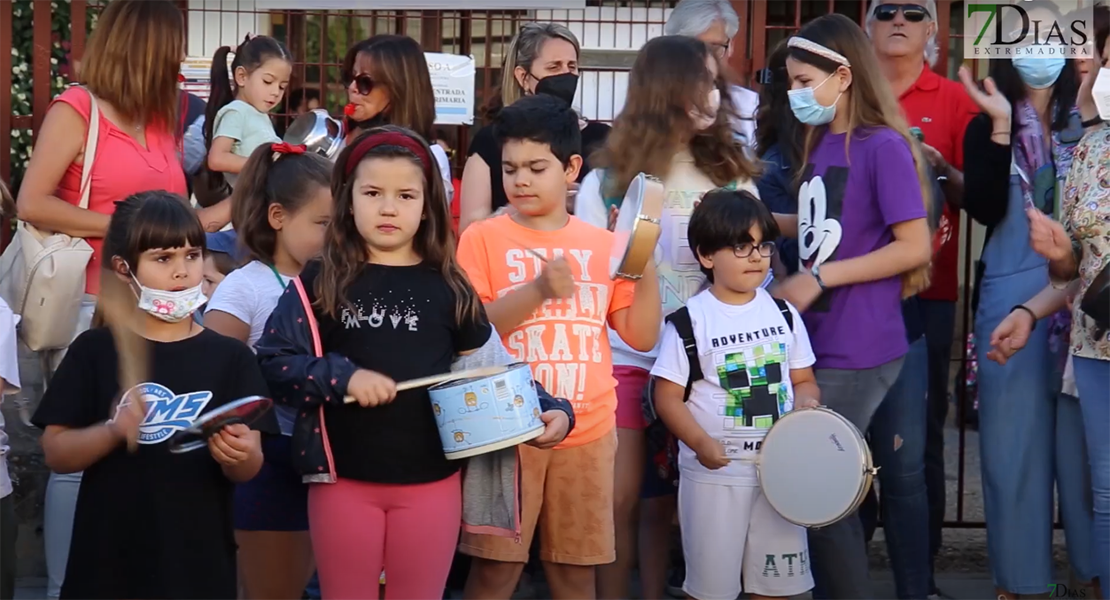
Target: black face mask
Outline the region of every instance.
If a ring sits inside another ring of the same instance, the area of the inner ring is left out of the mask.
[[[534,93],[550,95],[560,99],[564,101],[568,104],[572,104],[577,88],[579,80],[579,75],[572,73],[566,73],[547,77],[539,80]]]

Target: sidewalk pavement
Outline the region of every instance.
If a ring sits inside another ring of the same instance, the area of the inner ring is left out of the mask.
[[[955,600],[995,600],[996,597],[990,575],[986,573],[960,573],[958,574],[938,574],[938,586],[945,595]],[[46,596],[46,580],[42,578],[26,578],[18,580],[15,592],[15,600],[44,600]],[[876,600],[892,599],[896,597],[892,573],[888,571],[872,572],[875,585]],[[807,600],[811,597],[807,594],[797,598]],[[639,590],[633,590],[634,594]]]

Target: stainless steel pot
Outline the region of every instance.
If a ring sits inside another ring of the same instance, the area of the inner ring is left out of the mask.
[[[299,117],[291,123],[287,130],[283,141],[295,145],[305,145],[308,150],[334,160],[345,144],[345,127],[341,121],[333,118],[323,109],[315,109]]]

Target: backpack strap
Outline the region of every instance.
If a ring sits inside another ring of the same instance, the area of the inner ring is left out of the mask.
[[[702,371],[691,320],[687,307],[683,306],[664,319],[674,326],[682,341],[688,359],[689,375],[684,393],[683,402],[687,401],[689,397],[693,383],[703,378]]]
[[[778,298],[773,298],[788,326],[789,330],[793,333],[794,329],[793,316],[788,304],[784,299]]]

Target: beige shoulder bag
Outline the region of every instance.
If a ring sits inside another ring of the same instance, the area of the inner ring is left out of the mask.
[[[67,348],[76,335],[79,313],[86,285],[86,269],[94,251],[85,240],[60,233],[40,231],[28,223],[19,222],[12,242],[0,257],[0,295],[21,318],[18,337],[33,351]],[[90,114],[82,168],[80,208],[88,209],[91,175],[97,147],[100,115],[97,100],[90,91]]]

